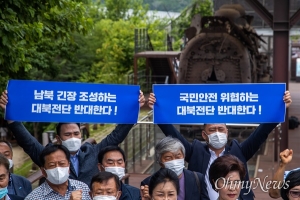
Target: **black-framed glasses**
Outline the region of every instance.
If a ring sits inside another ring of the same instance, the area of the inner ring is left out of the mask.
[[[300,191],[289,191],[290,196],[294,198],[299,198],[300,196]]]

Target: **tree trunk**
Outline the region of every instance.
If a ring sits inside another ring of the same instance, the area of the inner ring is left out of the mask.
[[[33,122],[33,126],[34,136],[39,142],[39,137],[38,133],[39,129],[39,122]],[[39,168],[34,162],[32,165],[32,170],[36,170],[35,171]]]
[[[39,134],[38,136],[39,126],[39,122],[33,122],[33,126],[34,136],[38,141],[39,139]]]

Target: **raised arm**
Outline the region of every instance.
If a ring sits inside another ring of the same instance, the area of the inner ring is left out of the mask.
[[[242,151],[244,156],[245,156],[246,160],[248,160],[253,157],[253,156],[258,150],[263,143],[267,140],[268,136],[271,132],[277,125],[277,123],[266,123],[258,126],[254,132],[242,143],[241,144]],[[286,91],[283,97],[283,99],[285,103],[287,108],[291,105],[292,102],[291,97],[289,91]]]
[[[110,134],[99,143],[96,145],[96,149],[97,153],[98,154],[101,149],[107,146],[114,146],[118,145],[124,141],[134,124],[119,124]],[[145,99],[142,91],[140,91],[139,100],[139,104],[141,108],[144,104],[145,102]]]
[[[15,122],[8,124],[8,126],[14,135],[17,141],[18,145],[22,147],[25,152],[29,155],[33,162],[39,166],[40,166],[39,156],[42,151],[44,148],[44,146],[39,143],[36,138],[31,135],[21,122]]]
[[[186,153],[185,158],[185,159],[188,163],[192,154],[192,144],[187,141],[181,134],[173,125],[165,124],[158,124],[158,125],[162,131],[165,135],[166,136],[171,136],[180,140],[183,145],[184,145]],[[148,105],[152,110],[153,108],[153,106],[156,101],[156,99],[154,93],[150,93],[150,95],[148,101]]]
[[[40,154],[44,148],[37,140],[37,139],[32,136],[24,126],[21,122],[18,122],[8,121],[8,126],[14,135],[17,141],[17,142],[23,149],[31,158],[33,162],[40,166],[39,157]],[[0,101],[0,106],[4,111],[8,102],[7,91],[4,91],[1,96]]]
[[[99,143],[96,145],[97,155],[101,149],[107,146],[116,146],[123,142],[123,141],[126,137],[133,126],[133,124],[119,124],[121,125],[117,125],[115,129],[108,135]]]
[[[280,189],[284,183],[284,174],[286,169],[286,165],[292,160],[293,150],[291,150],[287,149],[280,153],[280,161],[279,166],[272,179],[272,183],[269,190],[269,196],[272,198],[276,199],[281,197],[280,191],[279,187]]]
[[[266,124],[262,124],[257,127],[245,141],[241,143],[241,148],[242,152],[245,157],[247,161],[252,158],[254,154],[258,151],[261,145],[267,140],[268,136],[277,125],[277,123],[268,123]]]

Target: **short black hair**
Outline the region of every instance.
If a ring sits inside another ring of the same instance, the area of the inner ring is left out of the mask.
[[[205,129],[205,128],[208,124],[209,123],[204,123],[203,125],[203,129]],[[214,123],[217,124],[223,124],[227,127],[226,123]]]
[[[116,184],[117,191],[121,190],[120,189],[120,184],[119,177],[116,175],[110,172],[103,171],[93,176],[91,181],[90,188],[92,191],[92,186],[94,182],[103,183],[107,183],[108,180],[113,178]]]
[[[56,126],[56,134],[60,136],[61,126],[65,124],[76,124],[79,128],[80,130],[80,123],[58,123]]]
[[[8,172],[9,170],[9,168],[10,164],[8,160],[4,155],[0,154],[0,165],[3,165],[7,170]]]
[[[68,161],[69,163],[70,161],[70,153],[68,149],[64,146],[59,144],[50,144],[46,146],[41,153],[39,159],[40,159],[40,163],[43,168],[45,164],[45,157],[59,150],[63,151],[65,154]]]
[[[99,153],[98,156],[98,163],[101,163],[101,165],[105,154],[108,152],[113,151],[117,151],[121,153],[123,157],[124,162],[126,161],[125,158],[125,152],[118,146],[109,146],[102,148]]]
[[[10,149],[12,152],[12,147],[11,143],[5,140],[0,140],[0,143],[4,143],[7,144],[7,145]]]
[[[177,175],[176,174],[176,173],[169,169],[165,168],[162,168],[159,170],[151,176],[149,184],[149,193],[151,197],[153,195],[153,191],[158,184],[162,183],[171,182],[174,186],[176,188],[177,196],[179,193],[179,180]]]
[[[288,196],[290,189],[291,189],[296,186],[299,186],[300,184],[300,170],[294,170],[296,171],[291,171],[287,176],[285,180],[285,184],[283,186],[280,191],[281,192],[281,196],[283,200],[289,200]]]

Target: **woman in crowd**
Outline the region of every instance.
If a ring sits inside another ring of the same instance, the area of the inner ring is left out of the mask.
[[[218,157],[211,165],[209,171],[209,179],[213,189],[220,194],[218,200],[235,200],[239,197],[242,185],[242,180],[244,179],[246,172],[245,168],[242,162],[236,157],[232,155],[229,154]]]
[[[156,162],[160,164],[161,168],[166,168],[170,169],[175,172],[179,180],[179,185],[180,189],[179,194],[177,198],[179,200],[187,200],[191,199],[204,200],[210,200],[208,194],[204,175],[198,172],[195,172],[185,169],[184,161],[186,152],[183,144],[177,139],[169,136],[164,138],[157,143],[155,147],[155,152]],[[147,186],[150,182],[151,176],[149,176],[141,182],[142,196],[149,198],[149,191],[147,190]]]
[[[176,173],[169,169],[165,168],[163,168],[155,173],[151,178],[149,184],[149,189],[150,199],[153,200],[163,200],[167,199],[170,200],[177,200],[177,196],[179,192],[179,180],[176,174]]]
[[[296,200],[300,199],[300,169],[299,169],[291,171],[286,177],[285,182],[285,183],[281,189],[281,196],[283,200]]]

